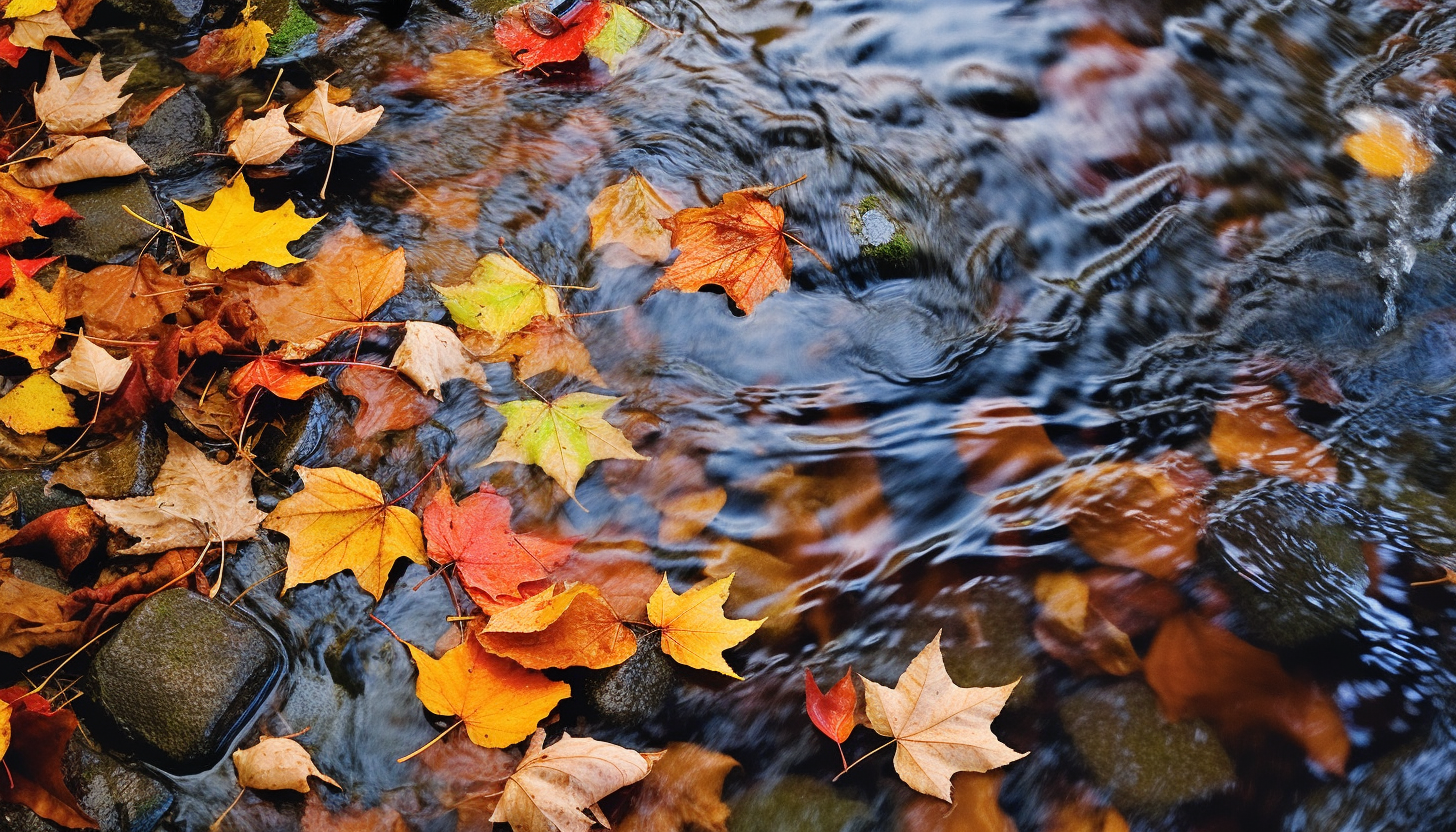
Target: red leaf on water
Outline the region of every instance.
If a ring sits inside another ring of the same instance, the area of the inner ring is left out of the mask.
[[[541,579],[566,562],[576,543],[576,539],[554,540],[512,532],[510,525],[512,507],[509,501],[487,485],[482,485],[480,491],[456,504],[448,489],[441,489],[423,512],[423,524],[429,558],[440,564],[455,563],[462,584],[473,599],[487,609],[499,608],[503,599],[519,599],[521,584]]]
[[[572,61],[581,55],[586,43],[598,34],[606,24],[611,13],[606,4],[597,0],[592,1],[577,22],[556,36],[545,38],[535,32],[528,23],[527,16],[531,10],[521,7],[509,11],[497,22],[494,31],[497,42],[528,70],[543,64]]]
[[[806,706],[809,716],[814,725],[837,743],[842,743],[848,738],[854,727],[854,712],[858,701],[852,680],[852,671],[847,670],[845,675],[826,694],[821,691],[810,670],[805,669]]]

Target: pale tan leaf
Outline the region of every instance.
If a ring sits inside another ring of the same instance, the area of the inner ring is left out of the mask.
[[[119,94],[135,66],[131,67],[109,80],[105,80],[101,67],[101,56],[98,52],[82,74],[63,79],[59,77],[54,55],[51,56],[45,83],[35,94],[34,100],[37,116],[47,129],[54,133],[81,133],[116,112],[131,96]]]
[[[235,751],[232,756],[240,787],[268,790],[291,790],[306,793],[310,790],[309,777],[315,777],[337,788],[342,788],[337,782],[317,769],[307,750],[291,738],[281,737],[265,737],[252,747]]]
[[[228,151],[228,155],[242,165],[267,165],[277,161],[301,139],[293,132],[281,107],[270,110],[263,118],[244,121]]]
[[[56,366],[51,379],[60,384],[82,392],[108,394],[114,392],[121,383],[132,365],[132,357],[114,358],[104,349],[82,335],[72,349],[70,356]]]
[[[58,10],[54,9],[15,20],[9,39],[15,45],[33,49],[44,49],[44,41],[49,37],[68,38],[76,37]]]
[[[378,122],[384,111],[383,105],[363,112],[354,108],[330,103],[330,85],[325,81],[317,81],[315,91],[306,99],[303,111],[294,122],[295,128],[305,135],[333,146],[355,142],[367,135]]]
[[[549,748],[543,748],[545,731],[539,728],[532,737],[529,747],[519,766],[507,782],[491,821],[509,823],[516,832],[588,832],[594,820],[584,812],[589,809],[600,815],[595,804],[610,794],[647,776],[660,754],[644,754],[611,744],[587,738],[574,738],[567,734]]]
[[[406,325],[406,335],[396,351],[390,366],[395,367],[427,394],[443,401],[441,385],[450,379],[465,378],[484,390],[490,390],[482,368],[465,348],[453,331],[441,325],[418,321],[408,321]]]
[[[130,147],[124,143],[105,137],[64,137],[54,146],[43,153],[48,157],[18,165],[12,172],[16,180],[27,187],[40,188],[97,178],[123,176],[150,169],[145,161]]]

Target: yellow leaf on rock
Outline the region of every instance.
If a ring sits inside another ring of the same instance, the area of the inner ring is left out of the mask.
[[[9,294],[0,301],[0,348],[27,359],[34,369],[42,366],[41,356],[51,350],[65,325],[66,313],[61,297],[48,291],[32,278],[17,271],[14,276],[14,283]]]
[[[579,666],[599,669],[619,664],[635,654],[637,643],[635,636],[616,614],[597,588],[588,584],[577,584],[563,589],[550,588],[491,616],[485,626],[476,632],[477,638],[486,651],[512,659],[528,668],[561,668]]]
[[[254,209],[255,201],[245,178],[240,176],[216,193],[207,209],[200,209],[177,202],[192,240],[207,248],[206,261],[208,268],[223,270],[239,269],[254,261],[278,267],[303,261],[288,251],[287,246],[298,239],[323,218],[301,218],[295,211],[291,199],[278,208],[260,212]]]
[[[548,679],[544,674],[523,668],[512,661],[489,654],[473,639],[468,639],[448,651],[438,660],[412,645],[406,644],[418,668],[417,695],[426,708],[435,714],[456,716],[461,719],[471,740],[485,748],[503,748],[523,740],[535,731],[539,722],[548,716],[558,703],[570,695],[569,684]]]
[[[728,665],[722,655],[723,651],[740,643],[759,629],[764,620],[728,620],[722,611],[733,579],[732,574],[711,584],[694,588],[680,595],[673,591],[665,576],[648,602],[648,620],[662,630],[662,649],[669,657],[687,666],[719,672],[736,679],[742,678]]]
[[[362,588],[377,599],[381,599],[390,569],[400,556],[420,564],[426,563],[420,518],[405,508],[386,504],[378,483],[341,468],[313,469],[297,466],[304,489],[280,502],[264,523],[264,527],[287,535],[290,540],[284,589],[303,583],[322,580],[344,570],[352,571]]]
[[[24,380],[0,399],[0,423],[20,434],[33,434],[60,427],[74,427],[80,424],[62,387],[43,372],[36,372]]]
[[[654,262],[665,260],[672,252],[671,233],[658,221],[673,216],[674,208],[668,204],[644,177],[634,172],[626,181],[603,189],[587,208],[591,229],[591,244],[594,249],[613,243],[621,244],[640,256]]]

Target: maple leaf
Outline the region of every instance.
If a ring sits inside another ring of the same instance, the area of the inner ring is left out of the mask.
[[[413,386],[388,369],[351,364],[337,375],[335,382],[341,393],[360,399],[359,414],[352,427],[358,438],[367,438],[379,432],[405,430],[426,423],[438,407],[437,402],[423,395]]]
[[[539,315],[523,328],[505,337],[495,350],[481,359],[488,363],[503,361],[511,361],[516,378],[525,381],[544,372],[555,370],[566,375],[575,375],[594,385],[606,387],[606,382],[592,365],[589,351],[577,337],[566,319]]]
[[[423,565],[425,558],[420,519],[406,508],[385,504],[380,486],[372,480],[341,468],[314,469],[296,466],[304,489],[280,502],[263,524],[265,528],[285,534],[290,540],[284,590],[301,583],[319,581],[345,570],[351,571],[363,589],[379,601],[392,566],[401,556]]]
[[[49,292],[32,278],[22,274],[14,275],[14,283],[8,295],[0,300],[0,348],[26,359],[34,369],[43,366],[42,356],[51,350],[65,326],[66,313],[60,297]]]
[[[1032,410],[1016,399],[1008,398],[972,399],[957,410],[957,420],[951,427],[959,456],[966,463],[969,488],[976,494],[989,495],[1011,484],[1024,481],[1066,460],[1064,456],[1050,440],[1041,421]]]
[[[284,109],[280,107],[268,111],[263,117],[243,122],[227,151],[229,156],[242,165],[265,165],[275,163],[301,139],[293,132],[287,121]]]
[[[104,79],[101,67],[101,55],[96,53],[83,74],[62,79],[58,73],[54,54],[51,55],[45,83],[35,93],[34,100],[36,115],[47,129],[53,133],[85,133],[117,111],[131,96],[119,94],[135,66],[131,67],[109,80]]]
[[[40,433],[54,428],[79,426],[74,410],[62,387],[46,373],[42,371],[32,374],[0,398],[0,423],[22,435]]]
[[[454,563],[462,584],[474,600],[486,607],[519,596],[521,584],[544,578],[569,559],[576,539],[556,540],[512,532],[510,525],[512,506],[508,500],[483,483],[478,492],[467,497],[457,505],[447,488],[440,489],[424,511],[423,525],[430,559],[441,564]]]
[[[615,824],[616,832],[681,832],[685,830],[702,830],[706,832],[727,832],[726,822],[730,813],[722,798],[722,790],[728,774],[739,765],[734,758],[691,743],[674,742],[668,745],[638,788],[627,815]]]
[[[3,557],[0,561],[0,651],[18,657],[23,657],[35,649],[71,650],[79,646],[84,639],[81,622],[72,620],[65,606],[66,596],[50,588],[19,579],[11,572],[11,560]]]
[[[303,793],[310,792],[309,777],[315,777],[337,788],[344,788],[334,780],[317,769],[307,750],[293,739],[286,737],[265,737],[252,747],[233,751],[232,758],[240,787],[268,790],[291,790]]]
[[[610,667],[624,662],[636,652],[637,638],[616,614],[597,588],[588,584],[576,584],[559,590],[553,587],[531,597],[519,604],[492,614],[484,627],[475,630],[475,636],[487,651],[514,660],[523,666],[534,669],[582,666],[594,669]]]
[[[716,207],[684,209],[661,223],[672,233],[671,244],[682,253],[656,281],[648,295],[664,289],[695,291],[708,284],[719,285],[745,314],[750,314],[755,306],[770,295],[788,289],[792,263],[784,232],[784,211],[755,189],[727,192]]]
[[[587,54],[602,60],[607,64],[609,72],[616,74],[621,60],[645,35],[648,29],[646,21],[625,5],[614,3],[603,3],[611,15],[600,31],[585,44],[584,50]]]
[[[1208,444],[1220,466],[1228,471],[1244,468],[1305,483],[1336,482],[1338,475],[1338,464],[1330,448],[1299,428],[1290,417],[1283,392],[1269,385],[1239,384],[1217,408]]]
[[[181,334],[176,326],[163,327],[156,344],[136,346],[132,350],[133,366],[118,388],[99,411],[93,423],[93,429],[103,432],[118,432],[132,427],[145,418],[154,406],[163,402],[170,402],[180,382],[179,349]]]
[[[32,277],[44,267],[59,258],[55,256],[31,259],[19,259],[6,254],[0,253],[0,289],[6,288],[12,284],[16,274],[23,274],[28,277]]]
[[[648,617],[650,622],[661,629],[663,651],[670,657],[686,666],[719,672],[736,679],[742,678],[728,665],[722,655],[722,651],[739,644],[759,629],[764,620],[726,619],[723,609],[734,576],[730,575],[710,584],[693,588],[680,595],[674,592],[665,575],[648,602]]]
[[[332,103],[330,99],[331,86],[325,81],[315,81],[315,90],[304,102],[302,112],[293,123],[296,129],[305,135],[330,145],[331,151],[329,165],[320,193],[320,198],[324,197],[338,146],[355,142],[367,135],[378,122],[384,111],[383,106],[378,106],[371,110],[365,111]]]
[[[441,385],[450,379],[465,378],[486,392],[490,389],[483,370],[453,331],[440,325],[421,321],[408,321],[405,325],[405,336],[396,350],[390,366],[395,367],[427,394],[443,402]]]
[[[673,216],[675,210],[640,173],[633,172],[626,181],[603,189],[589,205],[587,211],[590,222],[592,248],[596,249],[611,244],[620,244],[640,256],[654,262],[666,260],[672,251],[671,234],[661,221]],[[637,19],[628,11],[628,16]]]
[[[117,389],[132,366],[132,360],[129,356],[121,359],[113,358],[108,351],[81,334],[77,339],[68,358],[60,362],[55,368],[52,378],[56,383],[77,390],[90,393],[109,394]]]
[[[818,729],[838,744],[843,759],[842,744],[850,735],[855,725],[854,714],[858,699],[852,681],[852,670],[847,670],[844,676],[826,694],[821,691],[810,670],[805,669],[806,708],[811,721]]]
[[[88,499],[88,504],[110,524],[139,539],[137,543],[118,551],[122,554],[148,554],[183,548],[253,539],[266,514],[257,508],[252,486],[252,465],[241,457],[225,465],[215,462],[194,445],[169,431],[167,456],[152,484],[153,495],[115,500]]]
[[[254,261],[278,267],[303,261],[288,252],[287,248],[323,218],[302,218],[295,212],[291,199],[278,208],[260,212],[254,210],[255,201],[245,178],[240,176],[215,193],[207,209],[200,209],[177,202],[192,240],[206,248],[206,263],[209,268],[221,270],[239,269]]]
[[[10,173],[0,173],[0,247],[12,245],[23,240],[41,236],[32,229],[32,223],[43,226],[68,218],[80,217],[66,203],[54,197],[52,189],[39,190],[23,186]]]
[[[472,48],[451,51],[432,56],[428,68],[423,77],[408,83],[411,90],[427,97],[444,98],[460,103],[481,89],[483,82],[516,69],[517,65],[499,49],[477,46]]]
[[[57,291],[65,299],[65,317],[81,317],[87,331],[98,337],[113,339],[131,339],[157,334],[163,317],[180,311],[186,298],[186,288],[181,278],[164,272],[150,254],[143,254],[134,266],[106,265],[85,273],[66,271],[57,281]]]
[[[559,317],[562,313],[558,293],[513,258],[493,252],[480,259],[466,283],[455,286],[435,286],[452,318],[457,324],[483,333],[493,339],[485,345],[471,344],[472,350],[478,354],[493,351],[497,340],[528,325],[537,316]]]
[[[939,634],[923,649],[891,689],[861,677],[865,690],[866,711],[873,730],[896,741],[895,769],[905,783],[916,790],[951,803],[951,776],[958,771],[985,772],[1026,756],[1005,746],[989,729],[1019,680],[1001,687],[963,688],[955,685],[945,670]]]
[[[576,486],[590,462],[606,459],[644,460],[622,433],[602,417],[621,398],[577,391],[552,402],[528,400],[511,401],[494,407],[507,421],[493,452],[481,465],[499,462],[514,462],[537,465],[550,476],[573,498]]]
[[[4,17],[9,18],[22,18],[54,10],[57,5],[58,0],[12,0],[5,6]]]
[[[404,249],[391,249],[373,237],[364,233],[350,221],[327,235],[318,253],[308,264],[292,271],[285,283],[273,285],[249,284],[246,291],[255,310],[264,323],[270,339],[286,342],[289,346],[278,352],[279,357],[300,358],[320,350],[335,334],[356,328],[389,299],[403,290],[406,267]]]
[[[191,54],[177,61],[193,72],[215,75],[225,80],[256,67],[267,54],[269,36],[274,32],[265,22],[252,19],[252,7],[250,3],[244,10],[241,22],[232,27],[211,31],[201,37],[197,49]]]
[[[18,68],[20,62],[28,53],[28,47],[15,43],[12,39],[14,35],[14,25],[8,24],[0,24],[0,59],[13,68]]]
[[[43,697],[21,686],[0,690],[0,700],[9,706],[10,745],[4,757],[5,776],[0,776],[0,802],[17,803],[27,806],[38,815],[63,827],[97,829],[99,825],[87,815],[67,786],[62,773],[62,758],[78,723],[73,711],[65,709],[57,710]]]
[[[586,832],[593,824],[593,818],[584,813],[588,810],[605,826],[607,821],[595,804],[603,798],[647,776],[660,754],[644,754],[611,744],[587,738],[574,738],[567,734],[548,748],[544,748],[545,730],[537,730],[519,766],[507,781],[499,803],[490,820],[508,823],[516,830],[558,830],[562,832]]]
[[[495,25],[494,34],[498,43],[527,70],[544,64],[572,61],[581,55],[587,42],[597,36],[607,24],[610,14],[607,4],[598,0],[589,0],[588,6],[575,20],[574,24],[552,37],[543,37],[530,26],[528,14],[541,13],[537,9],[522,7],[512,9],[504,14]]]
[[[276,396],[290,400],[298,400],[315,388],[328,382],[327,378],[310,375],[297,366],[275,358],[266,356],[252,360],[234,372],[229,383],[228,391],[235,397],[243,397],[257,388],[262,388]]]
[[[60,12],[54,9],[15,20],[8,40],[15,46],[34,49],[44,49],[46,38],[73,38],[77,37]]]
[[[16,180],[27,187],[42,188],[94,178],[123,176],[150,169],[145,161],[126,144],[106,137],[60,136],[53,146],[33,154],[40,159],[17,166],[13,174]]]
[[[436,714],[457,716],[464,724],[470,739],[478,745],[488,748],[504,748],[530,736],[540,721],[548,716],[558,703],[570,696],[570,687],[566,683],[550,680],[540,672],[524,669],[512,661],[489,654],[473,639],[467,639],[437,660],[410,644],[405,643],[418,668],[417,695],[426,708]]]

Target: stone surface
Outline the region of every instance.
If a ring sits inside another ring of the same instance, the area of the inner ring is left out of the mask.
[[[847,832],[867,827],[870,813],[867,805],[842,795],[832,786],[815,779],[799,776],[788,776],[768,786],[750,790],[732,803],[728,824],[729,832]]]
[[[33,469],[0,470],[0,499],[12,492],[16,493],[20,506],[20,511],[15,519],[17,526],[28,522],[49,511],[81,504],[85,500],[74,493],[57,489],[49,489],[41,471]]]
[[[168,175],[186,172],[201,165],[201,160],[197,154],[211,149],[215,134],[213,123],[203,102],[190,89],[184,89],[171,96],[156,109],[144,125],[129,132],[127,142],[158,175]]]
[[[60,575],[58,571],[50,565],[26,558],[11,557],[11,571],[14,576],[24,581],[51,589],[64,594],[69,594],[73,589]]]
[[[655,633],[640,638],[637,652],[621,665],[593,673],[583,685],[584,696],[591,708],[604,719],[615,724],[634,725],[644,722],[657,715],[676,681],[676,675],[671,662],[660,649],[660,635]]]
[[[166,456],[167,442],[164,429],[158,421],[144,421],[137,430],[129,433],[117,441],[57,467],[50,480],[52,488],[63,486],[88,497],[103,499],[115,499],[150,494],[150,486]]]
[[[261,470],[269,472],[288,472],[297,464],[308,465],[311,456],[324,450],[328,436],[341,424],[351,421],[342,397],[328,386],[314,390],[304,408],[286,418],[282,431],[266,430],[254,450],[257,464]]]
[[[175,31],[195,19],[202,10],[204,4],[204,0],[111,0],[113,5],[144,23],[169,31]]]
[[[185,773],[209,767],[221,757],[232,736],[252,718],[255,705],[270,689],[283,668],[283,656],[275,638],[244,613],[185,589],[171,589],[149,599],[136,608],[94,658],[84,685],[95,711],[152,762],[172,773]]]
[[[1112,791],[1114,803],[1124,811],[1156,812],[1212,795],[1233,783],[1233,764],[1209,727],[1198,719],[1169,723],[1160,715],[1154,692],[1140,681],[1127,681],[1104,687],[1085,688],[1064,699],[1058,711],[1062,723],[1097,784]]]
[[[99,824],[101,832],[152,832],[173,802],[173,795],[167,786],[138,767],[129,766],[94,748],[78,733],[73,737],[63,760],[63,770],[67,780],[82,806]]]
[[[158,224],[165,224],[166,219],[151,189],[140,175],[115,179],[96,180],[58,189],[57,193],[83,218],[72,220],[53,236],[52,254],[81,258],[98,263],[114,263],[132,259],[138,250],[155,234],[155,230],[131,217],[123,210],[123,206],[129,207],[138,214]]]

